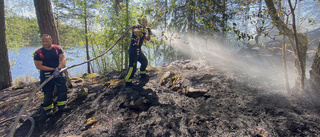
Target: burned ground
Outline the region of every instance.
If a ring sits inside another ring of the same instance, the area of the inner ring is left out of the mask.
[[[270,85],[266,84],[262,87],[260,82],[238,73],[220,71],[206,62],[197,60],[175,61],[167,66],[156,68],[148,67],[149,78],[143,81],[135,80],[135,86],[126,89],[122,80],[123,73],[113,72],[103,76],[80,79],[73,79],[74,87],[69,89],[68,102],[71,108],[70,112],[60,113],[56,112],[52,117],[46,119],[35,114],[40,107],[42,96],[40,91],[26,109],[26,114],[32,116],[36,121],[34,130],[31,136],[138,136],[260,136],[320,136],[319,104],[314,97],[301,93],[298,97],[275,91]],[[18,114],[19,108],[29,95],[32,89],[36,88],[36,83],[17,90],[7,89],[2,91],[0,96],[1,106],[0,117],[1,131],[0,136],[8,135],[12,121],[4,121]],[[20,122],[19,126],[16,131],[15,136],[25,136],[29,130],[31,125],[28,119]]]

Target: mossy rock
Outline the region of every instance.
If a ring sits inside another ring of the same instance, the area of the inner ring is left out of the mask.
[[[117,85],[125,80],[123,79],[113,79],[111,80],[106,82],[105,85],[106,86],[113,86]]]
[[[176,75],[172,72],[169,71],[167,72],[163,75],[162,76],[160,79],[160,80],[159,84],[162,85],[166,84],[167,83],[169,82],[167,81],[171,81],[171,78]]]
[[[87,97],[88,95],[88,88],[81,88],[79,92],[78,93],[76,98],[78,98]]]
[[[96,78],[100,76],[99,74],[95,73],[90,73],[92,74],[88,74],[84,77],[87,78],[92,78],[90,79],[95,78]]]
[[[24,87],[19,85],[17,86],[12,87],[12,91],[13,90],[23,89]]]
[[[69,79],[75,82],[73,83],[82,83],[83,81],[83,79],[79,77],[72,77]]]
[[[107,78],[105,76],[101,75],[97,77],[99,80]]]
[[[176,76],[171,77],[171,80],[173,84],[175,83],[177,79],[181,78],[182,77],[178,75],[174,75]]]

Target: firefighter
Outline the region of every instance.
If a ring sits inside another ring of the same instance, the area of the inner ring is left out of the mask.
[[[47,34],[43,34],[41,38],[42,43],[43,47],[37,50],[34,54],[34,63],[36,67],[36,68],[40,70],[40,84],[42,83],[48,78],[52,75],[55,77],[51,80],[44,86],[41,89],[44,95],[44,99],[42,104],[41,105],[45,113],[46,118],[51,116],[53,112],[52,111],[54,107],[53,101],[55,97],[53,93],[54,89],[55,85],[56,86],[57,92],[56,91],[57,101],[58,111],[63,112],[64,112],[70,109],[66,106],[67,97],[67,93],[66,78],[63,73],[59,73],[60,70],[64,67],[65,67],[66,57],[65,59],[65,54],[62,49],[59,45],[52,44],[53,40],[51,36]]]
[[[150,41],[151,29],[146,27],[148,23],[148,19],[144,18],[136,20],[138,21],[138,25],[134,25],[132,28],[132,34],[131,43],[128,51],[129,55],[129,67],[127,71],[127,76],[126,74],[125,80],[126,86],[131,86],[132,84],[132,78],[133,78],[137,68],[137,61],[139,61],[141,65],[140,68],[140,78],[142,79],[146,79],[147,77],[146,72],[146,68],[148,64],[148,61],[145,55],[142,53],[141,48],[142,45],[144,40]]]

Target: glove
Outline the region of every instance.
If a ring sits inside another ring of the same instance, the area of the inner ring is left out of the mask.
[[[59,76],[59,68],[55,68],[55,70],[52,75],[55,77],[53,78],[58,78]]]

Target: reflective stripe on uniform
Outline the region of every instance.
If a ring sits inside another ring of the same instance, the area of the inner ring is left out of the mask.
[[[127,82],[131,82],[132,80],[131,78],[130,80],[131,73],[132,75],[133,67],[130,67],[127,75],[125,78],[126,83]]]
[[[132,82],[132,79],[129,79],[124,82]]]
[[[61,106],[66,105],[66,101],[58,101],[57,104],[57,106]]]
[[[146,71],[140,71],[140,74],[146,74]]]
[[[45,77],[50,77],[50,75],[51,77],[50,72],[45,72],[44,75],[45,73]]]
[[[48,109],[53,109],[54,107],[54,105],[52,103],[51,105],[44,107],[43,107],[45,111],[50,110]]]

